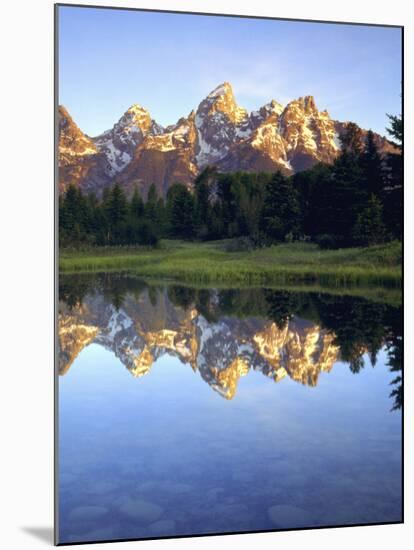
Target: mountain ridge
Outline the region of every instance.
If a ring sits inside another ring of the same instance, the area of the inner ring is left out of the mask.
[[[165,292],[158,294],[156,302],[152,302],[149,292],[145,291],[138,300],[132,295],[126,295],[122,306],[118,310],[100,294],[90,294],[84,297],[83,304],[69,308],[64,302],[60,303],[58,324],[59,346],[59,373],[63,375],[67,373],[78,355],[90,344],[95,343],[112,352],[135,378],[139,378],[149,373],[153,365],[160,357],[168,355],[176,358],[184,365],[188,365],[215,391],[226,399],[232,399],[236,394],[239,378],[254,370],[277,382],[286,377],[304,385],[316,386],[321,374],[329,372],[340,356],[340,349],[335,343],[335,336],[315,323],[295,316],[291,317],[282,328],[274,322],[259,316],[246,319],[223,315],[214,321],[209,321],[194,307],[185,310],[172,304]]]
[[[207,165],[215,165],[219,171],[230,172],[239,170],[252,171],[281,171],[287,175],[310,168],[318,162],[332,163],[340,151],[340,138],[349,122],[342,122],[331,119],[327,110],[319,111],[313,96],[309,95],[292,100],[284,106],[273,99],[255,111],[249,112],[237,104],[231,84],[224,82],[211,91],[199,104],[197,108],[171,125],[163,127],[152,118],[148,110],[137,104],[132,105],[110,129],[95,137],[88,137],[76,124],[65,107],[59,106],[59,189],[64,192],[71,183],[88,192],[93,191],[100,195],[106,187],[118,181],[129,194],[136,186],[144,197],[153,182],[160,196],[165,196],[171,184],[178,181],[191,188],[194,179]],[[374,134],[376,143],[381,153],[395,152],[392,143],[378,134]]]

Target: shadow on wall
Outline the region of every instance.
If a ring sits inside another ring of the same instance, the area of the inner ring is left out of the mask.
[[[53,531],[53,527],[21,527],[22,530],[30,535],[51,545],[55,544],[54,543]]]

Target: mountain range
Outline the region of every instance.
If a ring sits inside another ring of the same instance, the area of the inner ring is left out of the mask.
[[[172,182],[182,182],[190,188],[196,176],[207,166],[215,165],[220,172],[245,171],[281,171],[287,175],[310,168],[318,162],[332,163],[340,151],[340,138],[349,123],[332,120],[326,110],[319,111],[312,96],[301,97],[283,105],[273,99],[258,110],[249,113],[237,104],[230,84],[225,82],[217,87],[186,117],[180,118],[175,124],[165,127],[157,123],[146,109],[137,104],[131,106],[112,128],[95,137],[88,136],[79,128],[64,106],[60,106],[58,115],[59,123],[58,157],[59,167],[59,191],[64,192],[70,184],[75,184],[86,192],[94,191],[99,197],[106,187],[118,181],[129,195],[136,186],[144,197],[153,182],[160,196],[165,196]],[[374,138],[381,153],[393,152],[395,147],[385,138],[376,133]]]
[[[329,372],[340,356],[339,348],[335,343],[335,335],[310,321],[294,316],[281,328],[275,322],[259,317],[239,318],[232,316],[223,316],[210,322],[194,306],[185,310],[173,304],[165,291],[158,293],[155,301],[146,289],[138,298],[131,293],[126,296],[121,307],[117,309],[100,293],[89,293],[80,305],[69,307],[63,300],[59,306],[59,373],[63,375],[68,372],[73,362],[85,347],[92,343],[100,345],[113,353],[135,378],[149,374],[153,364],[161,357],[167,355],[177,358],[184,365],[188,365],[215,391],[228,400],[235,396],[239,379],[253,370],[277,382],[287,376],[299,383],[315,387],[321,372]]]

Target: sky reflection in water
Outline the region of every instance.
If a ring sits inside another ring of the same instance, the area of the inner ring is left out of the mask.
[[[244,291],[202,291],[138,287],[136,282],[110,282],[111,290],[99,280],[82,287],[78,279],[61,284],[60,332],[61,372],[59,379],[59,444],[60,542],[87,541],[394,521],[401,521],[401,415],[395,395],[389,398],[397,372],[390,372],[390,351],[397,371],[401,319],[399,307],[380,306],[363,300],[283,293],[255,289],[255,300]],[[348,311],[349,327],[344,316],[339,323],[349,338],[338,337],[327,323],[329,306],[334,312]],[[362,322],[355,335],[349,328],[371,313],[372,319],[365,335]],[[341,352],[346,346],[347,362]]]

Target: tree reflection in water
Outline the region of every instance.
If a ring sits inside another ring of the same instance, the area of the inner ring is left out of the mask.
[[[336,295],[318,292],[295,292],[265,288],[229,289],[215,289],[197,288],[176,284],[162,285],[148,284],[139,279],[122,274],[100,274],[96,275],[82,275],[60,276],[59,295],[61,306],[69,311],[79,308],[88,296],[101,295],[106,303],[112,305],[115,311],[120,311],[127,296],[131,296],[138,302],[145,290],[152,308],[156,307],[161,294],[166,292],[169,302],[185,312],[193,309],[209,323],[217,323],[221,318],[234,317],[240,319],[263,319],[271,321],[281,330],[295,317],[309,321],[329,332],[333,337],[333,342],[340,350],[340,359],[348,364],[352,373],[358,373],[364,366],[363,355],[368,354],[371,365],[375,366],[379,351],[384,348],[387,354],[387,367],[395,374],[390,395],[393,402],[392,411],[402,408],[403,397],[402,361],[403,357],[402,320],[401,306],[348,295]]]

